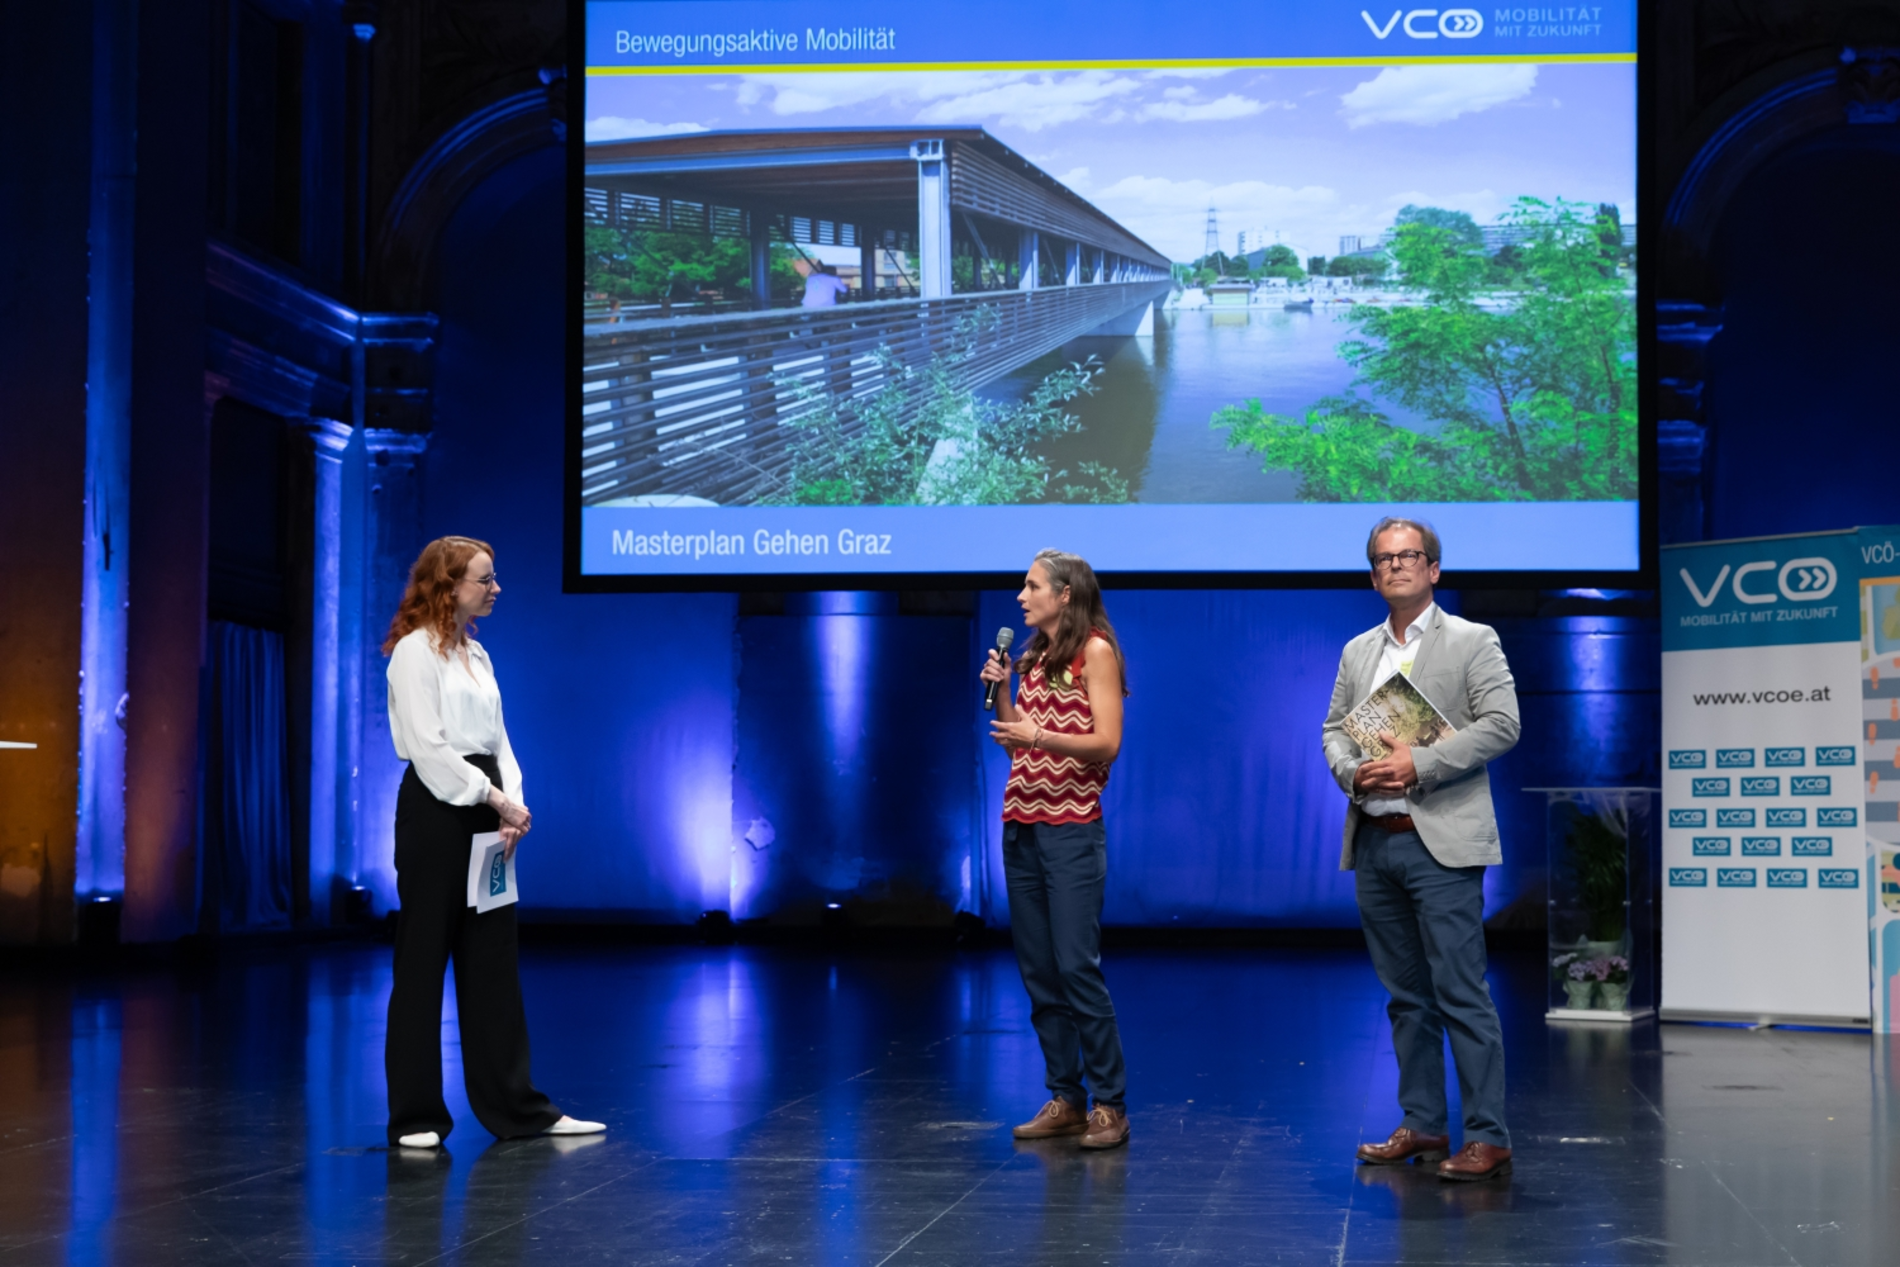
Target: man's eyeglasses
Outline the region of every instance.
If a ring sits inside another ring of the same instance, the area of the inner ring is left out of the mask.
[[[1395,568],[1409,570],[1422,564],[1428,556],[1422,551],[1415,548],[1397,552],[1380,553],[1373,556],[1371,562],[1374,571],[1390,570]]]
[[[481,578],[472,577],[466,578],[472,583],[486,589],[498,589],[498,574],[491,572],[488,576]]]

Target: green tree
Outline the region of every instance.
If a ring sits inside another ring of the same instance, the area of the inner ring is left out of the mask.
[[[1632,301],[1616,277],[1597,213],[1581,204],[1520,198],[1504,220],[1530,230],[1518,251],[1521,264],[1515,305],[1503,310],[1485,303],[1491,265],[1456,227],[1415,219],[1399,227],[1392,249],[1407,285],[1423,293],[1424,304],[1393,308],[1359,307],[1348,318],[1358,336],[1340,344],[1340,354],[1357,372],[1349,395],[1322,399],[1298,421],[1267,413],[1256,399],[1216,411],[1211,425],[1229,432],[1229,445],[1259,452],[1267,468],[1293,470],[1301,476],[1304,501],[1628,500],[1637,495],[1635,325]],[[1394,426],[1376,402],[1389,402],[1439,423],[1437,435],[1427,435]]]
[[[1062,408],[1069,400],[1094,392],[1102,368],[1094,359],[1066,366],[1043,378],[1022,401],[1002,402],[981,398],[961,383],[960,368],[976,355],[981,337],[1000,322],[993,309],[982,308],[960,321],[946,349],[919,368],[906,365],[886,346],[875,353],[884,381],[883,389],[853,399],[832,395],[810,378],[784,384],[793,402],[790,470],[762,503],[801,505],[965,505],[1128,501],[1129,486],[1116,470],[1093,462],[1055,471],[1038,450],[1043,441],[1081,430],[1081,422]]]
[[[1408,225],[1446,230],[1459,245],[1476,248],[1482,246],[1482,232],[1469,213],[1428,206],[1424,207],[1408,204],[1400,209],[1394,220],[1394,232]]]
[[[1305,279],[1305,271],[1301,268],[1297,254],[1293,249],[1283,244],[1276,244],[1265,249],[1257,276],[1283,278],[1296,283]]]
[[[1327,264],[1328,276],[1354,278],[1380,278],[1388,271],[1389,263],[1383,256],[1352,255],[1336,257]]]
[[[1306,263],[1306,269],[1311,275],[1319,276],[1325,274],[1328,262],[1325,256],[1316,255],[1309,258]]]
[[[1607,254],[1617,263],[1630,263],[1633,252],[1624,247],[1622,239],[1622,227],[1619,207],[1613,203],[1602,203],[1597,205],[1597,233]]]
[[[622,299],[660,300],[691,300],[700,290],[718,290],[732,296],[751,293],[751,246],[745,239],[704,237],[692,234],[645,231],[589,224],[584,231],[584,282],[588,291]],[[789,246],[774,245],[768,274],[775,292],[800,289],[802,280],[792,263],[793,253]]]

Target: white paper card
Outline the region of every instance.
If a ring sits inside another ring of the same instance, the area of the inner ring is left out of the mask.
[[[468,882],[467,904],[482,913],[516,902],[518,897],[515,862],[501,841],[499,832],[477,834],[473,837]]]

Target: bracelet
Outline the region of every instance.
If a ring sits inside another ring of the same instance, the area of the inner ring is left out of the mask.
[[[1043,727],[1039,724],[1036,729],[1036,733],[1030,746],[1032,750],[1036,750],[1039,746],[1043,733]]]

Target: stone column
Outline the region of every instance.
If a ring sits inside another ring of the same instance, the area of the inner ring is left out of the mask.
[[[385,667],[380,645],[405,588],[409,569],[421,546],[420,467],[430,436],[399,430],[370,428],[365,431],[367,497],[363,637],[356,669],[362,684],[356,827],[348,880],[369,890],[377,914],[397,907],[393,854],[393,822],[396,796],[404,766],[395,753],[387,719]]]
[[[346,75],[348,79],[346,152],[345,273],[351,302],[362,303],[367,251],[371,229],[368,212],[371,98],[371,46],[376,33],[376,5],[369,3],[346,3],[343,15],[349,34]]]
[[[125,589],[125,878],[122,936],[129,941],[169,941],[196,928],[199,690],[206,622],[209,432],[205,408],[206,212],[209,69],[208,9],[187,5],[161,14],[147,5],[138,24],[137,204],[131,217],[129,496],[127,537],[135,542]]]
[[[320,927],[331,924],[339,838],[339,775],[338,760],[340,744],[339,688],[342,676],[340,601],[343,570],[344,458],[354,430],[348,425],[328,419],[312,418],[305,429],[314,450],[312,532],[313,551],[310,606],[309,819],[307,877],[310,920]]]
[[[91,263],[87,279],[86,454],[83,588],[80,639],[80,726],[78,821],[74,886],[77,897],[118,896],[124,888],[125,798],[126,581],[129,559],[133,220],[135,208],[137,114],[137,9],[129,0],[98,4],[93,30],[92,153],[88,235]]]

